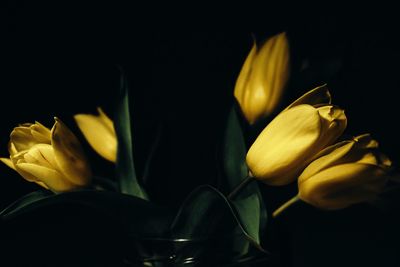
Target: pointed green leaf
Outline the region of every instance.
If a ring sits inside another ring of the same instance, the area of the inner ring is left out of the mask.
[[[243,131],[238,114],[238,108],[235,104],[231,110],[228,119],[225,132],[224,141],[224,167],[226,182],[222,183],[227,185],[229,192],[231,192],[248,176],[248,168],[246,162],[246,157],[247,149]],[[241,189],[240,193],[231,200],[237,212],[238,219],[240,220],[241,224],[244,229],[254,242],[260,245],[260,237],[265,231],[267,224],[267,211],[257,182],[253,181],[245,187]]]
[[[247,150],[242,128],[240,122],[235,106],[233,106],[229,114],[225,131],[223,149],[223,165],[226,176],[226,183],[224,180],[224,186],[226,186],[228,191],[232,191],[234,187],[238,185],[248,174],[248,168],[245,161]]]
[[[94,210],[99,211],[106,216],[118,220],[128,227],[129,235],[141,237],[156,236],[162,236],[166,234],[169,229],[172,219],[171,213],[166,209],[153,204],[140,198],[124,194],[106,191],[83,190],[58,194],[44,194],[36,192],[27,195],[14,203],[8,208],[2,212],[0,218],[8,221],[21,215],[32,214],[38,211],[49,210],[60,210],[69,205],[77,205]]]
[[[18,212],[26,207],[31,205],[36,202],[44,199],[54,195],[51,191],[47,190],[39,190],[34,192],[33,192],[26,195],[22,197],[15,201],[0,212],[0,217],[2,218],[8,216],[12,216],[13,214]]]
[[[121,76],[120,95],[116,106],[115,123],[115,128],[118,141],[117,161],[116,165],[117,171],[117,177],[121,192],[147,200],[149,199],[145,191],[141,186],[138,181],[135,169],[133,154],[133,142],[132,123],[130,115],[131,104],[129,101],[129,90],[126,77],[122,71]]]
[[[257,227],[257,223],[250,224],[247,220],[250,219],[250,213],[254,212],[252,220],[257,216],[257,207],[251,208],[246,217],[238,213],[243,213],[243,208],[248,207],[247,205],[254,204],[252,201],[245,201],[232,205],[230,201],[219,191],[213,187],[208,185],[204,185],[199,187],[191,193],[182,205],[171,227],[171,233],[174,238],[215,238],[219,239],[228,237],[231,238],[230,245],[233,247],[240,247],[241,251],[248,241],[260,250],[265,252],[259,242],[258,236],[253,233]],[[231,241],[242,239],[242,243],[238,245]],[[234,233],[239,229],[240,236]],[[253,197],[248,197],[251,200]],[[242,238],[244,235],[245,239]]]
[[[260,204],[259,199],[257,194],[252,194],[248,196],[239,200],[233,202],[238,214],[240,220],[244,226],[247,231],[257,243],[260,243],[259,233],[260,229]]]

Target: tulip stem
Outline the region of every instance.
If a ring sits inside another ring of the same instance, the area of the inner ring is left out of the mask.
[[[275,218],[279,216],[282,212],[292,205],[301,200],[300,199],[297,194],[296,196],[295,196],[286,202],[273,212],[272,217]]]
[[[230,200],[234,199],[240,192],[240,191],[250,183],[253,181],[255,181],[254,177],[249,175],[250,176],[248,176],[240,182],[240,184],[233,189],[228,195],[227,198]]]

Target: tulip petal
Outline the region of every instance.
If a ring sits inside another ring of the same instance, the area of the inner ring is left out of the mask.
[[[97,110],[99,114],[99,117],[103,123],[113,135],[113,136],[117,135],[115,133],[115,130],[113,122],[104,112],[101,108],[102,107],[98,107]]]
[[[51,133],[49,129],[38,122],[36,122],[30,126],[31,133],[33,137],[37,140],[37,142],[46,144],[50,144],[51,140]]]
[[[22,159],[16,161],[12,160],[14,164],[16,171],[26,180],[32,182],[36,182],[38,181],[37,177],[34,176],[28,172],[25,171],[19,168],[19,165],[22,164],[27,163]]]
[[[58,166],[61,171],[69,180],[71,182],[78,185],[86,185],[91,178],[91,172],[78,139],[75,136],[63,122],[57,118],[55,118],[55,123],[51,131],[52,135],[52,146],[54,150],[54,155]],[[51,186],[46,182],[47,185]]]
[[[254,40],[253,45],[253,46],[245,60],[245,61],[240,72],[236,81],[234,92],[234,95],[237,100],[241,106],[245,103],[243,103],[244,98],[245,88],[248,83],[250,75],[252,68],[252,64],[255,57],[256,56],[257,48],[256,42]]]
[[[344,113],[344,110],[340,108],[335,106],[328,105],[326,106],[322,106],[317,108],[318,111],[321,117],[321,122],[323,135],[321,135],[319,143],[321,147],[325,147],[333,143],[344,131],[347,126],[347,119]]]
[[[275,73],[277,52],[276,54],[277,37],[273,36],[266,41],[266,43],[262,46],[253,63],[251,77],[249,81],[248,88],[245,92],[244,100],[245,106],[244,112],[250,124],[252,124],[258,119],[268,114],[272,107],[269,107],[271,95],[275,89],[272,85]]]
[[[276,43],[275,44],[274,51],[268,61],[268,68],[271,75],[271,79],[269,80],[270,88],[271,88],[267,105],[265,107],[265,113],[272,113],[281,100],[284,90],[283,90],[286,85],[287,81],[289,77],[290,67],[289,68],[290,60],[289,45],[287,37],[285,31],[273,37]]]
[[[352,204],[365,201],[371,199],[382,190],[387,181],[385,173],[381,168],[374,165],[357,163],[350,163],[336,166],[329,168],[318,173],[312,177],[299,184],[299,197],[304,201],[314,206],[324,209],[338,209],[346,207]]]
[[[18,152],[14,144],[10,141],[8,144],[8,151],[10,155],[16,154]]]
[[[88,142],[95,151],[104,158],[112,162],[116,162],[117,145],[117,141],[114,126],[110,127],[110,123],[105,118],[101,119],[97,116],[86,114],[79,114],[74,116],[75,121],[85,137]]]
[[[27,163],[32,163],[40,165],[48,168],[52,168],[54,169],[58,168],[56,161],[55,161],[53,149],[51,145],[43,144],[37,144],[32,147],[28,152],[24,154],[24,158]]]
[[[53,169],[38,165],[30,163],[21,163],[17,164],[18,169],[19,169],[36,177],[36,180],[46,184],[51,190],[58,192],[68,191],[76,188],[77,186],[69,181],[66,177],[59,172]]]
[[[34,182],[43,187],[44,187],[44,188],[49,190],[50,188],[44,183],[40,181],[36,181]]]
[[[308,165],[303,171],[299,177],[297,182],[301,183],[305,181],[317,173],[332,166],[337,165],[337,162],[345,156],[354,147],[355,143],[351,141],[344,141],[326,148],[322,153],[319,153],[319,157]],[[326,155],[322,155],[323,152]]]
[[[357,146],[365,148],[378,148],[379,145],[377,141],[373,139],[372,139],[371,135],[367,133],[368,134],[364,134],[354,137],[353,139],[357,142]]]
[[[309,105],[299,105],[281,113],[264,129],[250,148],[247,154],[246,160],[249,167],[254,176],[269,184],[279,185],[286,184],[295,180],[295,176],[287,180],[279,179],[287,173],[296,173],[300,171],[304,168],[304,158],[310,157],[310,147],[313,147],[320,136],[321,132],[321,123],[318,111],[313,107]]]
[[[378,159],[374,153],[370,152],[365,154],[355,163],[361,163],[366,164],[377,165],[379,164]]]
[[[31,131],[29,128],[21,126],[14,128],[10,135],[10,140],[14,145],[17,151],[26,150],[33,146],[34,145],[40,143],[32,136]]]
[[[285,109],[286,110],[298,105],[305,104],[313,105],[327,104],[331,104],[331,97],[330,93],[326,84],[323,85],[315,88],[309,91],[296,100]]]
[[[10,158],[0,158],[1,163],[2,162],[10,168],[14,170],[16,170],[13,163]]]

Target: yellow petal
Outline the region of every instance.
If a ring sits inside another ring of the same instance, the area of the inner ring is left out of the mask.
[[[50,189],[46,184],[40,181],[36,181],[34,182],[41,186],[45,188],[46,189]]]
[[[45,184],[53,191],[60,192],[74,190],[77,186],[69,181],[66,177],[56,170],[30,163],[20,163],[16,166],[21,170],[30,174],[36,178],[36,180],[41,182]]]
[[[305,104],[313,105],[330,104],[331,102],[331,97],[330,93],[326,84],[323,85],[315,88],[309,91],[296,100],[285,109],[286,110],[298,105]]]
[[[114,136],[116,136],[115,131],[114,124],[112,120],[107,116],[101,108],[102,107],[98,107],[97,110],[99,114],[99,117],[103,123],[113,135]]]
[[[357,146],[365,148],[378,148],[379,145],[377,141],[373,139],[372,139],[371,135],[367,133],[368,134],[364,134],[354,137],[353,139],[357,142]]]
[[[377,165],[379,164],[378,159],[374,153],[370,152],[365,154],[355,163],[362,163],[366,164]]]
[[[90,182],[91,176],[91,171],[86,158],[79,142],[75,135],[70,131],[68,127],[64,124],[57,118],[55,118],[55,123],[52,129],[52,145],[54,152],[55,160],[59,168],[64,175],[68,178],[70,182],[79,185],[86,185]],[[47,185],[51,186],[46,182]]]
[[[319,113],[315,108],[309,105],[300,105],[279,114],[261,133],[250,148],[247,154],[246,160],[249,167],[254,176],[262,180],[266,183],[276,185],[283,185],[294,181],[297,176],[289,177],[287,180],[279,179],[287,173],[296,173],[302,170],[306,161],[311,157],[311,149],[319,138],[321,133],[321,125]]]
[[[326,106],[322,106],[317,108],[318,111],[321,117],[322,133],[320,142],[320,147],[325,147],[333,143],[343,133],[347,126],[347,119],[343,109],[335,106],[328,105]]]
[[[22,164],[27,163],[23,160],[21,159],[17,161],[13,161],[14,163],[15,168],[18,173],[26,180],[32,182],[37,182],[38,180],[39,179],[30,173],[23,170],[19,168],[19,165]]]
[[[234,92],[234,95],[237,100],[242,108],[243,109],[243,103],[245,91],[245,88],[248,84],[254,58],[255,58],[257,50],[256,42],[254,40],[253,46],[245,60],[245,61],[240,72],[236,81]]]
[[[323,153],[327,153],[322,156],[320,152],[320,157],[319,157],[308,165],[303,171],[299,177],[297,182],[301,183],[310,178],[317,173],[323,170],[338,164],[338,163],[345,155],[349,153],[354,146],[355,142],[350,141],[346,141],[329,147],[325,149]]]
[[[289,54],[288,43],[285,32],[269,38],[261,48],[253,62],[252,71],[245,99],[246,106],[249,114],[252,118],[253,122],[273,112],[280,100],[283,94],[283,90],[286,84],[289,74]]]
[[[14,128],[10,135],[10,140],[14,145],[17,151],[26,150],[33,146],[34,145],[40,143],[32,136],[31,131],[29,128],[21,126]]]
[[[74,116],[76,123],[91,146],[96,152],[104,158],[112,162],[116,162],[117,145],[117,141],[115,131],[111,121],[111,128],[110,126],[110,122],[101,115],[102,119],[97,116],[86,114],[79,114]]]
[[[270,58],[267,62],[270,75],[270,80],[266,80],[265,83],[268,83],[271,89],[270,92],[268,102],[265,108],[265,112],[268,114],[273,112],[273,111],[278,105],[281,99],[287,82],[289,77],[290,67],[290,61],[289,44],[285,31],[273,37],[275,39],[275,43],[274,50]]]
[[[338,209],[346,207],[352,204],[368,200],[372,198],[382,190],[387,181],[384,170],[376,166],[368,164],[364,164],[350,163],[336,166],[325,170],[299,184],[299,197],[304,201],[314,206],[324,209]]]
[[[51,134],[50,129],[47,128],[38,122],[36,122],[30,126],[31,133],[33,137],[37,140],[37,142],[46,144],[50,144],[51,140]]]
[[[33,163],[39,165],[49,168],[56,169],[58,168],[57,164],[55,160],[54,153],[53,149],[51,145],[43,144],[38,144],[36,145],[35,145],[26,153],[24,155],[25,162],[29,163]]]
[[[0,158],[1,163],[2,162],[9,167],[14,170],[16,170],[13,163],[10,158]]]
[[[12,155],[18,153],[18,152],[14,144],[10,141],[9,140],[8,146],[8,150],[10,155]]]

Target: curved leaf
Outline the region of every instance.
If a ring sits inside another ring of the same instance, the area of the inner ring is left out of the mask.
[[[121,192],[147,200],[149,199],[145,191],[140,185],[138,181],[135,169],[133,154],[132,124],[130,114],[129,91],[127,80],[123,72],[121,70],[120,95],[116,106],[115,123],[115,128],[118,141],[117,160],[116,166],[117,172],[117,179],[118,179]]]
[[[224,136],[223,149],[223,165],[226,176],[226,180],[224,184],[227,188],[226,189],[230,192],[247,176],[248,172],[248,168],[245,161],[247,150],[242,128],[240,122],[239,117],[237,113],[236,106],[233,106],[230,111],[228,118]]]
[[[235,207],[239,204],[232,205],[228,199],[219,191],[210,185],[203,185],[194,190],[183,203],[171,226],[172,238],[186,238],[190,239],[213,238],[225,238],[233,235],[235,231],[235,227],[238,227],[240,234],[244,235],[248,241],[260,250],[266,252],[261,246],[257,237],[253,233],[254,224],[250,226],[247,221],[243,220],[243,216],[238,214],[242,212]],[[249,204],[244,202],[241,203]]]
[[[237,106],[233,105],[230,111],[225,131],[224,142],[224,166],[226,181],[227,189],[231,192],[244,181],[247,176],[249,171],[245,160],[246,158],[247,149],[243,131],[237,111]],[[254,181],[241,189],[240,193],[236,195],[234,199],[231,200],[236,209],[238,217],[243,227],[251,238],[258,244],[260,243],[260,237],[265,231],[267,224],[267,211],[257,182]]]
[[[32,192],[20,198],[12,203],[0,212],[0,218],[4,218],[9,216],[13,216],[14,214],[19,212],[20,210],[30,206],[31,205],[32,205],[36,202],[54,195],[51,191],[47,190],[37,190],[39,191]]]
[[[10,220],[18,216],[36,212],[37,210],[50,209],[56,207],[60,209],[69,204],[74,204],[81,205],[100,212],[105,215],[121,221],[127,228],[130,235],[142,237],[151,236],[163,236],[168,231],[172,218],[171,213],[167,210],[151,203],[140,198],[118,193],[105,191],[84,190],[58,194],[44,195],[34,192],[35,194],[29,194],[11,205],[1,215],[1,219],[5,221]]]

